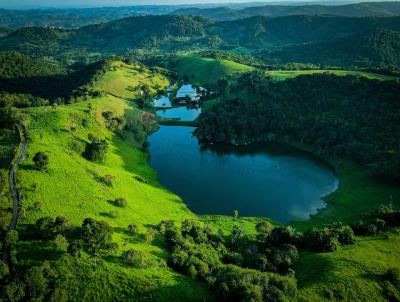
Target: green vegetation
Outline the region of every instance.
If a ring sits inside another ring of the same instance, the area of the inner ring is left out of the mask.
[[[213,84],[219,79],[225,77],[233,77],[252,70],[252,68],[246,65],[223,59],[214,59],[193,55],[195,56],[184,56],[180,57],[175,61],[172,64],[171,68],[177,71],[181,75],[187,77],[190,82],[198,85]]]
[[[371,175],[394,182],[400,182],[399,154],[396,136],[400,133],[398,105],[399,85],[392,81],[381,81],[350,77],[339,77],[327,74],[316,74],[308,76],[300,76],[290,80],[273,83],[261,73],[249,73],[242,76],[231,90],[236,92],[234,100],[218,104],[199,118],[199,128],[195,131],[200,140],[241,144],[246,144],[257,141],[270,141],[291,142],[312,145],[318,153],[333,156],[347,157],[367,168]]]
[[[274,80],[284,80],[293,78],[301,75],[324,74],[332,74],[338,76],[347,76],[364,77],[368,79],[389,80],[397,80],[398,77],[369,72],[368,71],[348,70],[336,70],[322,69],[314,70],[280,70],[266,71],[266,75],[270,76]]]
[[[347,8],[304,6],[302,11],[314,16],[298,16],[296,7],[273,7],[288,17],[258,17],[274,13],[266,7],[233,11],[221,8],[194,11],[193,15],[211,15],[231,21],[220,22],[205,18],[173,15],[131,17],[74,29],[28,27],[15,30],[0,29],[0,60],[0,240],[5,262],[0,261],[0,290],[5,301],[214,301],[321,301],[325,300],[396,301],[400,299],[399,263],[400,249],[399,220],[400,193],[399,118],[400,17],[362,17],[379,8],[379,15],[390,15],[385,7],[395,8],[397,4],[358,4]],[[199,125],[196,134],[201,141],[238,144],[275,141],[289,143],[319,155],[331,163],[340,180],[339,190],[326,198],[327,207],[305,221],[295,221],[283,226],[266,218],[243,217],[235,210],[231,216],[195,216],[181,199],[158,184],[156,172],[148,166],[147,135],[158,128],[159,124]],[[210,88],[213,93],[204,97],[202,116],[194,122],[159,119],[152,113],[151,99],[169,86],[172,79]],[[17,187],[20,200],[17,230],[8,230],[12,212],[12,202],[8,179],[8,169],[18,145],[17,125],[26,129],[28,146],[17,173]],[[69,27],[114,19],[120,14],[127,14],[125,9],[105,9],[105,16],[95,13],[82,20],[83,11],[58,11],[53,24]],[[52,13],[12,12],[0,11],[0,24],[16,28],[26,24],[28,18],[32,18],[30,25],[41,25],[49,20]],[[346,8],[346,17],[316,15]],[[7,13],[21,18],[8,24]],[[143,59],[151,68],[136,60]]]
[[[51,260],[56,274],[63,274],[68,271],[74,272],[74,278],[68,278],[65,284],[54,284],[50,281],[49,286],[43,291],[51,296],[76,285],[76,290],[67,292],[70,299],[83,301],[92,300],[101,296],[104,300],[115,296],[122,300],[133,296],[140,297],[144,300],[155,300],[168,301],[172,297],[184,300],[202,300],[207,294],[204,287],[172,271],[162,264],[148,268],[134,268],[125,265],[119,257],[126,250],[132,249],[145,253],[146,257],[155,261],[165,259],[165,252],[159,244],[149,244],[142,238],[151,226],[166,218],[178,220],[195,217],[187,209],[180,199],[157,184],[155,172],[147,166],[147,154],[134,146],[143,143],[136,140],[136,135],[144,129],[137,129],[137,133],[126,130],[124,138],[107,129],[103,112],[112,112],[116,116],[124,116],[130,125],[144,125],[149,117],[127,100],[107,95],[92,100],[63,106],[30,108],[25,110],[31,117],[27,130],[30,140],[28,151],[30,158],[22,162],[18,174],[18,183],[23,192],[21,201],[26,212],[20,219],[18,227],[22,239],[17,243],[16,266],[22,268],[40,264],[45,260]],[[102,260],[92,257],[87,249],[81,245],[73,244],[68,249],[72,255],[82,254],[80,258],[73,260],[54,249],[51,241],[29,237],[29,232],[33,225],[39,225],[41,230],[53,230],[55,216],[62,215],[72,228],[80,227],[83,221],[89,217],[98,221],[104,221],[113,229],[112,242],[117,244],[116,249],[106,250],[101,254]],[[88,136],[93,134],[108,142],[109,148],[103,163],[97,163],[86,160],[82,155],[88,142]],[[45,152],[50,159],[46,174],[33,169],[32,156],[38,152]],[[141,83],[152,87],[154,75],[155,82],[163,76],[146,73]],[[116,199],[123,195],[127,202],[125,207],[116,207],[107,201]],[[135,235],[128,234],[128,226],[134,223],[138,227]],[[52,217],[46,221],[37,222],[44,217]],[[137,175],[146,182],[137,181]],[[110,73],[120,73],[118,68]],[[32,293],[37,298],[40,293]],[[42,206],[35,206],[38,201]]]

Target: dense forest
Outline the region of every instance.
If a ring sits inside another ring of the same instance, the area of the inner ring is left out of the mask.
[[[201,141],[222,142],[237,144],[246,144],[257,141],[279,141],[301,143],[314,146],[317,152],[334,156],[346,156],[367,167],[371,174],[396,182],[400,181],[399,137],[400,131],[400,106],[399,102],[400,86],[396,81],[369,80],[355,77],[342,77],[326,74],[303,76],[281,82],[274,82],[260,73],[250,73],[243,76],[229,90],[236,95],[231,100],[219,104],[200,116],[196,134]]]
[[[0,107],[26,107],[47,105],[51,103],[57,103],[72,102],[80,98],[86,98],[101,93],[90,88],[91,83],[108,69],[108,60],[101,61],[87,65],[77,67],[76,70],[62,66],[59,62],[52,60],[41,58],[35,58],[15,52],[0,52]]]
[[[362,34],[340,39],[333,42],[320,42],[286,47],[281,50],[274,52],[264,52],[261,56],[266,62],[278,62],[282,63],[301,62],[327,65],[328,66],[352,66],[356,65],[361,66],[399,66],[400,62],[400,32],[384,29],[377,29]]]

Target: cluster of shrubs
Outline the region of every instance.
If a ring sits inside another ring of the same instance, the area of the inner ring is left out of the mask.
[[[259,240],[254,236],[246,236],[239,227],[234,227],[230,235],[225,236],[220,232],[216,234],[212,232],[211,227],[203,226],[198,222],[193,220],[185,220],[180,228],[176,227],[172,221],[164,221],[158,227],[160,232],[164,234],[167,246],[171,253],[169,265],[175,269],[183,272],[193,278],[203,280],[218,293],[220,299],[236,301],[278,301],[295,295],[296,289],[296,283],[293,270],[289,268],[298,258],[298,252],[294,245],[284,243],[273,245],[268,242]],[[260,234],[256,237],[269,238],[268,234]]]
[[[103,162],[107,153],[109,149],[109,147],[107,142],[108,141],[97,138],[92,135],[89,135],[89,137],[90,143],[87,143],[86,146],[83,156],[87,159],[91,161],[98,162]]]
[[[126,121],[124,117],[120,116],[114,116],[116,115],[112,112],[108,111],[107,112],[103,112],[102,115],[105,119],[106,123],[106,127],[110,130],[114,132],[118,132],[123,130],[124,129],[126,125]]]
[[[374,235],[378,232],[385,231],[391,227],[395,227],[400,226],[400,212],[396,209],[390,204],[388,205],[382,205],[373,213],[368,215],[364,215],[363,219],[352,225],[354,232],[358,235]]]

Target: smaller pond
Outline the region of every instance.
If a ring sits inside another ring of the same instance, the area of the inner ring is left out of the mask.
[[[183,121],[192,121],[196,119],[200,114],[201,112],[201,108],[180,107],[176,107],[178,108],[165,109],[161,110],[157,110],[156,113],[159,116],[165,118],[177,119]]]
[[[172,107],[172,105],[169,97],[167,96],[162,96],[159,98],[154,100],[153,102],[153,106],[156,107]]]

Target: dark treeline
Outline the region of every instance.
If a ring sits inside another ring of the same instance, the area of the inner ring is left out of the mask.
[[[235,98],[219,104],[200,116],[196,135],[201,141],[222,142],[237,144],[247,144],[258,141],[277,141],[310,144],[320,153],[336,156],[345,156],[365,166],[375,176],[396,182],[400,182],[400,157],[399,153],[400,129],[400,84],[394,81],[382,81],[353,77],[339,77],[328,74],[319,74],[303,76],[280,82],[274,82],[260,73],[250,73],[242,76],[237,84],[231,85],[230,90],[236,94]]]
[[[92,96],[97,96],[101,92],[95,91],[91,88],[91,84],[95,81],[100,78],[109,67],[109,63],[112,59],[100,61],[87,65],[80,66],[74,71],[65,70],[59,63],[31,57],[15,52],[4,52],[0,54],[0,107],[24,107],[48,105],[55,102],[59,103],[72,102]]]

